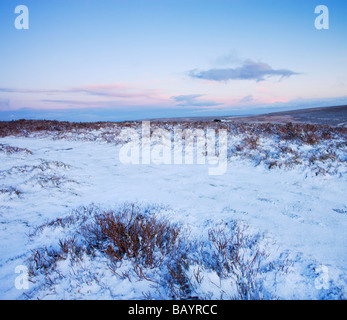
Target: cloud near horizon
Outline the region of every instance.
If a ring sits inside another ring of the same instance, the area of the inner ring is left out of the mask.
[[[170,95],[166,95],[157,89],[145,88],[118,83],[116,84],[94,84],[58,89],[19,88],[14,88],[4,87],[0,88],[0,94],[4,94],[0,98],[0,109],[9,109],[9,99],[17,102],[13,105],[11,109],[19,109],[26,104],[32,106],[35,104],[34,108],[41,108],[45,109],[56,108],[69,108],[73,106],[81,108],[86,107],[113,107],[117,105],[128,106],[150,105],[153,106],[167,105],[170,101]]]
[[[214,101],[208,100],[199,100],[197,99],[205,95],[199,94],[192,94],[190,95],[184,95],[172,96],[171,99],[172,99],[176,102],[176,106],[183,107],[210,107],[223,105],[223,103],[219,103]]]
[[[254,80],[258,82],[263,81],[267,78],[277,76],[281,78],[289,77],[293,75],[297,75],[301,74],[287,69],[273,69],[269,64],[261,62],[255,62],[247,58],[243,63],[241,67],[233,68],[215,68],[204,71],[200,71],[196,69],[189,71],[188,75],[193,78],[206,80],[217,81],[240,80]]]
[[[101,84],[97,84],[93,85],[89,85],[77,87],[73,87],[68,89],[31,89],[9,88],[0,88],[0,92],[7,93],[13,93],[36,94],[50,94],[75,93],[79,93],[97,96],[123,98],[153,97],[159,95],[155,90],[144,90],[140,91],[133,88],[124,86],[119,84],[113,84],[109,85]]]
[[[254,95],[248,95],[239,100],[239,103],[248,103],[253,101],[256,99],[252,96]]]

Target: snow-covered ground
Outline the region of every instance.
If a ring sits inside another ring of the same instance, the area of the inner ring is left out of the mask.
[[[269,277],[264,281],[263,286],[272,297],[283,299],[347,299],[347,261],[346,242],[347,213],[346,190],[346,161],[341,161],[333,174],[315,174],[312,169],[304,165],[287,168],[277,167],[269,169],[266,165],[258,165],[244,157],[231,157],[225,174],[212,176],[208,174],[208,166],[195,164],[188,165],[122,164],[119,158],[120,145],[103,141],[77,140],[64,138],[56,140],[49,136],[0,138],[0,145],[18,148],[12,152],[4,149],[0,156],[0,299],[48,298],[59,299],[142,299],[150,296],[158,298],[151,282],[144,279],[136,281],[115,275],[106,265],[105,257],[86,257],[72,268],[68,259],[60,261],[56,268],[62,277],[52,280],[51,287],[44,286],[42,278],[38,277],[29,281],[29,289],[16,289],[15,282],[19,274],[14,272],[17,266],[26,265],[29,257],[40,247],[53,245],[67,232],[61,228],[44,227],[36,234],[37,227],[55,219],[69,215],[75,209],[92,203],[102,208],[114,208],[126,202],[136,203],[140,206],[152,206],[171,221],[189,229],[189,238],[205,240],[208,228],[237,221],[248,226],[248,232],[258,236],[259,244],[268,254],[268,260],[275,270],[285,259],[288,263],[285,273]],[[195,292],[205,298],[230,298],[228,290],[231,285],[226,281],[219,283],[210,270],[205,270],[203,279]],[[300,150],[310,152],[312,146],[303,146]],[[125,270],[129,262],[125,261],[119,270]]]

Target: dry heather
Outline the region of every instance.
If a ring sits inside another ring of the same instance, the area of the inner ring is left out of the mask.
[[[252,123],[233,121],[224,122],[218,121],[193,121],[189,122],[185,121],[180,122],[176,121],[152,121],[151,125],[156,128],[160,127],[166,129],[171,129],[175,128],[180,129],[227,129],[229,134],[236,135],[245,134],[258,137],[274,136],[280,140],[291,141],[299,141],[302,143],[311,145],[334,138],[337,136],[346,136],[347,132],[347,128],[341,127],[335,127],[324,125],[312,124],[286,123]],[[63,133],[74,133],[76,134],[97,131],[119,133],[120,129],[131,127],[138,128],[142,123],[138,121],[110,122],[77,122],[59,121],[37,120],[19,120],[15,121],[0,121],[0,137],[13,136],[27,136],[37,133],[44,133],[48,135],[54,134],[63,136]]]
[[[227,154],[229,160],[236,159],[248,159],[256,165],[262,164],[269,169],[278,168],[291,168],[299,166],[310,169],[316,174],[336,174],[340,173],[341,164],[345,164],[347,159],[347,128],[314,124],[290,123],[258,123],[234,121],[151,121],[151,132],[159,128],[170,130],[172,141],[175,139],[174,130],[185,130],[194,134],[194,130],[203,129],[201,130],[213,129],[217,132],[221,129],[227,130],[228,136]],[[103,141],[117,145],[126,142],[122,139],[121,130],[128,128],[134,128],[141,134],[141,122],[124,122],[114,123],[110,122],[78,123],[51,121],[20,120],[8,122],[0,122],[0,137],[12,136],[49,137],[55,139]],[[2,145],[0,151],[9,153],[18,151]],[[31,150],[20,150],[29,153]]]
[[[32,151],[26,148],[22,148],[10,146],[11,145],[0,144],[0,153],[11,154],[19,153],[30,154],[30,155],[33,154]]]
[[[58,228],[70,231],[66,237],[51,245],[33,250],[29,261],[30,279],[33,283],[38,282],[36,289],[30,293],[31,299],[47,289],[51,292],[73,271],[74,275],[79,274],[79,267],[87,258],[93,261],[102,261],[104,268],[112,271],[112,278],[127,279],[131,282],[147,281],[153,289],[143,293],[143,298],[178,299],[205,299],[210,297],[206,289],[206,284],[222,288],[222,282],[228,282],[229,293],[220,288],[220,297],[236,299],[260,299],[267,295],[261,285],[267,271],[271,269],[265,252],[259,249],[256,236],[247,235],[244,228],[234,222],[209,229],[207,239],[203,240],[192,239],[180,226],[171,224],[166,218],[160,217],[147,208],[145,210],[133,204],[126,204],[119,209],[106,211],[94,206],[80,208],[67,217],[54,220],[37,228],[30,236],[33,239],[43,233],[52,232]],[[98,271],[89,270],[96,284],[101,286],[102,279],[98,275]],[[59,269],[59,261],[69,260],[71,264],[70,270]],[[210,273],[216,274],[219,284],[207,278]],[[286,267],[284,261],[279,271],[283,273]],[[74,281],[83,283],[86,279],[80,278]],[[127,268],[121,267],[128,264]]]

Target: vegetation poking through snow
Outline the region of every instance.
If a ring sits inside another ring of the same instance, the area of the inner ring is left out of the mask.
[[[43,235],[58,234],[66,236],[58,239],[53,237],[51,245],[34,249],[28,261],[31,281],[35,283],[35,289],[29,294],[30,298],[47,298],[47,295],[59,295],[58,290],[65,289],[65,295],[77,296],[89,280],[93,283],[93,290],[112,292],[113,288],[126,280],[134,285],[133,290],[140,286],[142,298],[167,299],[206,299],[210,298],[239,299],[261,299],[270,296],[262,286],[262,282],[271,268],[265,251],[260,248],[258,238],[247,234],[241,225],[233,221],[208,228],[205,239],[194,239],[181,226],[173,224],[154,207],[145,209],[132,204],[126,204],[116,210],[103,210],[97,206],[82,207],[66,217],[57,219],[40,226],[31,235],[32,240]],[[285,273],[289,267],[289,262],[284,262],[279,269],[271,272]],[[111,294],[109,297],[120,298]]]
[[[213,121],[151,121],[151,131],[160,128],[172,131],[189,129],[193,132],[198,129],[213,129],[217,132],[221,129],[227,130],[228,136],[228,161],[236,160],[240,158],[250,160],[256,165],[263,165],[269,169],[280,168],[290,169],[298,166],[311,169],[316,175],[327,174],[331,175],[340,173],[341,163],[345,163],[347,159],[347,127],[334,127],[325,125],[294,123],[251,123],[232,121],[221,122]],[[134,128],[140,133],[142,122],[137,121],[116,123],[110,122],[78,123],[53,121],[19,120],[8,122],[0,122],[0,137],[13,136],[38,137],[44,137],[48,136],[54,139],[81,140],[86,141],[97,141],[115,144],[124,144],[121,134],[123,129]],[[15,147],[8,147],[0,146],[0,151],[9,153],[20,151]],[[22,149],[27,153],[31,150]]]
[[[15,147],[3,144],[0,144],[0,151],[1,153],[10,154],[18,153],[33,154],[32,151],[26,148],[23,148]]]

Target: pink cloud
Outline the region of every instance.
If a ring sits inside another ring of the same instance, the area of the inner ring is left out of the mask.
[[[10,110],[19,109],[26,105],[31,108],[50,109],[86,108],[109,107],[115,108],[118,106],[145,106],[158,107],[163,106],[168,107],[172,107],[171,95],[166,95],[156,89],[141,88],[125,84],[116,83],[114,84],[93,84],[63,89],[36,89],[0,88],[0,94],[5,98],[16,103],[11,104]],[[6,108],[9,108],[7,103]]]

